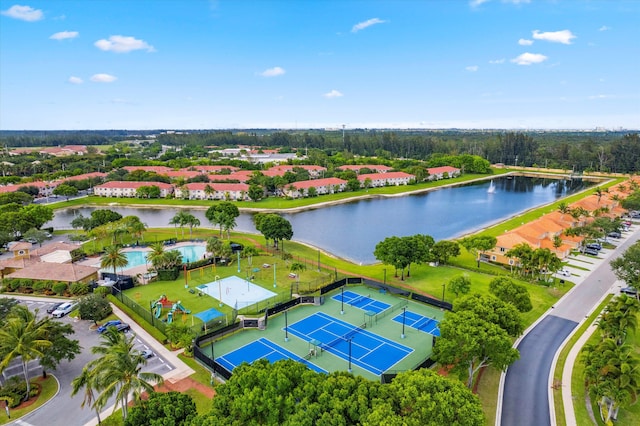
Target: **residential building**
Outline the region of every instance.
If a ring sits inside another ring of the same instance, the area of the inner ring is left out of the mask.
[[[370,182],[369,187],[397,186],[409,184],[412,180],[415,180],[415,176],[404,172],[384,172],[386,173],[381,173],[358,175],[357,179],[361,182],[361,186],[365,187],[365,182]]]
[[[164,198],[173,193],[173,185],[161,182],[151,182],[129,181],[111,181],[94,187],[94,194],[99,196],[112,197],[136,197],[138,188],[146,186],[157,186],[160,190],[160,197]]]
[[[175,198],[191,199],[227,200],[231,201],[240,200],[249,200],[248,195],[249,185],[244,183],[196,183],[189,183],[175,188]]]
[[[285,186],[282,191],[286,197],[297,198],[308,196],[310,188],[315,188],[317,195],[329,194],[344,191],[347,181],[333,177],[331,178],[317,179],[294,182]]]

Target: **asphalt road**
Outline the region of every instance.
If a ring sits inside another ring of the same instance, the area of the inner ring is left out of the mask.
[[[91,410],[88,406],[81,408],[83,397],[82,392],[71,398],[71,381],[81,373],[83,367],[96,356],[91,353],[91,348],[99,344],[100,336],[96,331],[89,328],[93,322],[87,321],[77,321],[67,316],[60,319],[60,321],[72,324],[75,334],[71,337],[80,341],[82,352],[71,362],[63,361],[52,374],[57,378],[60,386],[59,393],[44,406],[33,412],[9,424],[23,426],[37,425],[58,426],[83,425],[96,417],[95,411]],[[164,374],[173,369],[172,365],[157,355],[149,359],[143,371]],[[52,303],[48,301],[25,301],[24,303],[32,309],[38,308],[41,314],[46,314],[46,307]],[[148,344],[136,335],[135,342],[136,349],[141,350],[149,348]],[[111,406],[113,401],[106,405]]]
[[[505,377],[500,424],[506,426],[540,426],[551,425],[549,401],[549,376],[554,356],[565,339],[589,313],[603,296],[610,291],[616,280],[608,262],[619,256],[631,245],[640,238],[640,230],[636,227],[635,232],[631,235],[626,236],[626,240],[618,245],[615,250],[607,250],[598,257],[605,257],[593,264],[592,272],[553,308],[553,312],[541,321],[522,339],[517,347],[520,352],[520,359],[510,366]],[[593,262],[592,258],[580,256],[586,262]]]

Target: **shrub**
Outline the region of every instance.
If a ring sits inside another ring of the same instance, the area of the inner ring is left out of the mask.
[[[0,397],[6,396],[10,398],[10,408],[15,408],[26,398],[27,394],[27,389],[26,382],[15,376],[7,380],[4,387],[0,391]]]
[[[47,282],[45,281],[35,281],[33,285],[33,290],[37,293],[43,293],[47,288]]]
[[[93,292],[94,294],[99,295],[104,298],[108,295],[111,294],[111,289],[108,287],[104,286],[100,286],[96,288],[95,288]]]
[[[95,322],[102,320],[112,313],[112,308],[108,300],[102,296],[94,293],[80,299],[78,303],[78,312],[81,318],[87,320],[91,320]]]
[[[52,289],[58,296],[63,295],[66,290],[67,290],[67,284],[62,282],[58,282],[54,284],[53,283]]]
[[[89,291],[89,287],[87,284],[78,282],[79,283],[73,283],[70,288],[70,292],[74,295],[86,295]]]
[[[21,284],[20,280],[16,279],[7,279],[7,284],[10,290],[11,291],[17,291]]]

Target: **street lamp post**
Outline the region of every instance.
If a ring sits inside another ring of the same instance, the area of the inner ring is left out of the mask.
[[[285,311],[285,342],[288,342],[289,338],[288,337],[288,320],[287,311]]]
[[[349,346],[348,355],[348,372],[351,373],[352,371],[351,365],[352,349],[352,338],[349,338],[348,341]]]
[[[237,256],[237,263],[238,267],[237,272],[239,273],[241,272],[240,261],[240,250],[238,250],[237,252],[236,250]]]
[[[343,314],[344,314],[344,287],[341,287],[341,309],[340,313]]]
[[[222,298],[221,285],[221,281],[219,276],[217,275],[213,278],[216,280],[217,280],[219,288],[219,307],[222,307],[223,305]]]
[[[274,269],[272,270],[274,271],[273,278],[273,287],[275,288],[277,287],[276,276],[276,269],[277,265],[275,262],[273,265]]]
[[[443,289],[442,296],[442,301],[446,300],[445,299],[445,295],[446,283],[443,283],[442,285]]]

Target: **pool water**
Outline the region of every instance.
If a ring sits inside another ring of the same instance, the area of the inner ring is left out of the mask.
[[[205,252],[205,246],[199,245],[191,245],[189,246],[185,246],[168,249],[166,250],[178,250],[182,255],[182,259],[184,263],[193,262],[202,259]],[[146,257],[149,251],[130,251],[124,253],[128,260],[128,264],[126,268],[131,268],[147,264]]]

